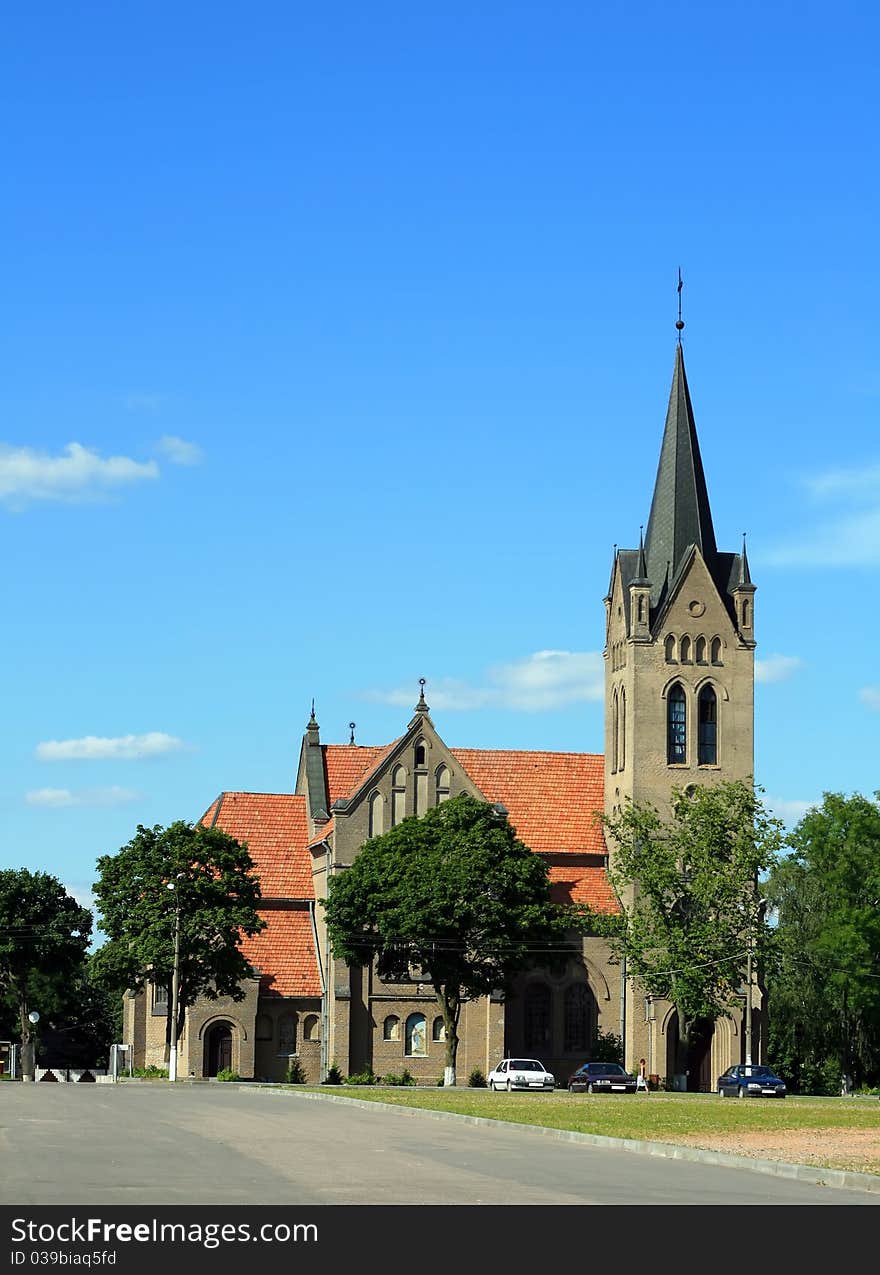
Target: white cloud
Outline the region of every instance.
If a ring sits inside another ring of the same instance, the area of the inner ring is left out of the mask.
[[[490,668],[486,675],[486,686],[473,686],[452,678],[433,679],[425,690],[430,707],[443,711],[468,711],[487,707],[534,712],[559,708],[583,701],[601,701],[604,697],[604,662],[600,653],[547,650],[534,653],[518,661]],[[395,705],[412,706],[414,699],[412,687],[368,692],[368,698]]]
[[[183,749],[184,745],[180,739],[161,732],[150,732],[142,735],[130,735],[114,738],[88,736],[76,739],[46,741],[36,745],[35,756],[42,761],[101,760],[111,759],[135,760],[163,755]]]
[[[139,462],[124,456],[102,457],[96,452],[74,442],[68,444],[61,454],[52,455],[29,448],[0,444],[0,500],[18,510],[34,500],[76,502],[96,499],[126,484],[158,478],[160,469],[155,461]]]
[[[159,450],[164,453],[173,464],[185,466],[191,466],[198,465],[204,459],[204,454],[201,448],[197,445],[172,435],[164,435],[159,441],[158,446]]]
[[[755,659],[755,681],[761,683],[772,683],[785,680],[802,667],[804,662],[797,656],[771,655],[763,659]]]
[[[73,883],[69,882],[63,882],[64,888],[71,897],[82,907],[88,908],[94,913],[96,906],[96,902],[90,886],[86,884],[77,882]]]
[[[810,808],[818,804],[815,800],[789,799],[765,796],[764,803],[771,813],[790,827],[800,821]]]
[[[812,519],[808,528],[771,548],[760,556],[760,560],[776,566],[802,566],[859,567],[880,565],[880,464],[872,463],[860,467],[831,469],[799,480],[812,501],[830,506],[820,523]]]
[[[169,395],[160,392],[134,391],[125,395],[123,401],[127,410],[135,412],[145,412],[154,413],[163,407],[169,400]]]
[[[141,795],[136,791],[117,786],[88,789],[75,792],[68,789],[54,788],[44,788],[27,792],[25,799],[28,805],[45,808],[96,807],[107,807],[121,805],[137,799]]]
[[[820,500],[838,497],[845,497],[849,498],[862,496],[875,500],[880,499],[880,465],[875,464],[853,469],[828,470],[824,473],[808,477],[804,481],[805,486],[814,497]]]
[[[762,561],[777,566],[803,566],[858,567],[880,565],[880,508],[829,520],[794,540],[781,544],[762,555]]]

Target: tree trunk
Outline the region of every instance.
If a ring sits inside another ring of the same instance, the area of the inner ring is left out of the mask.
[[[456,1063],[459,1040],[457,1030],[460,1012],[459,988],[441,987],[435,986],[435,991],[442,1014],[445,1032],[445,1052],[444,1087],[454,1087],[456,1083]]]

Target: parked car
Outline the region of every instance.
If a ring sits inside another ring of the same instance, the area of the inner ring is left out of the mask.
[[[608,1092],[635,1093],[637,1089],[637,1079],[620,1065],[615,1063],[595,1062],[586,1062],[570,1076],[568,1083],[569,1092],[603,1093]]]
[[[555,1076],[547,1071],[542,1062],[534,1059],[511,1058],[502,1060],[489,1074],[487,1078],[488,1087],[493,1090],[504,1089],[510,1091],[518,1089],[529,1090],[539,1089],[552,1091],[555,1087]]]
[[[764,1096],[782,1098],[786,1097],[786,1086],[783,1080],[766,1065],[742,1064],[730,1067],[717,1080],[717,1091],[721,1097],[736,1096],[740,1098]]]

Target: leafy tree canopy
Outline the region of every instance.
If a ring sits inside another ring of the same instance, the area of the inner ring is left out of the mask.
[[[683,1036],[700,1020],[715,1020],[738,1002],[745,975],[749,932],[755,949],[759,948],[765,931],[756,893],[757,876],[770,866],[782,842],[782,823],[768,815],[752,785],[739,781],[672,791],[671,818],[664,819],[651,805],[630,803],[618,817],[607,817],[603,820],[613,846],[609,876],[624,910],[604,926],[613,950],[627,961],[627,972],[637,976],[649,994],[670,1000],[678,1010]]]
[[[424,816],[408,818],[384,834],[366,843],[350,868],[331,878],[325,903],[328,931],[334,956],[350,964],[368,964],[375,955],[380,978],[407,979],[411,970],[421,969],[420,979],[433,985],[446,1027],[446,1083],[453,1084],[461,1003],[507,987],[516,972],[562,955],[567,932],[580,915],[550,902],[547,864],[518,840],[507,818],[490,805],[463,794],[429,810]]]
[[[148,980],[170,990],[173,976],[175,919],[179,912],[180,957],[178,1034],[182,1031],[186,1008],[202,995],[213,1000],[219,995],[242,999],[241,982],[252,972],[239,947],[240,936],[257,934],[266,925],[256,912],[261,891],[247,847],[220,829],[176,821],[166,828],[138,826],[136,836],[116,853],[98,859],[99,879],[94,888],[107,941],[94,956],[97,977],[117,990],[140,990]],[[171,999],[169,995],[168,1032],[170,1037]]]
[[[770,1032],[774,1059],[804,1090],[836,1092],[844,1072],[858,1084],[880,1080],[880,803],[858,794],[825,793],[822,804],[809,810],[790,836],[791,856],[777,863],[764,889],[778,916],[773,955],[767,974],[771,1003]]]
[[[32,1028],[28,1016],[30,1008],[45,1012],[43,1001],[56,996],[63,987],[84,965],[92,927],[92,912],[77,903],[55,876],[23,869],[0,869],[0,998],[16,1012],[23,1048],[23,1071],[32,1072],[33,1056],[31,1049]],[[33,998],[40,995],[39,1009]]]

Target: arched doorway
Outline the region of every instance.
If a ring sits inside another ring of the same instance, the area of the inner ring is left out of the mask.
[[[683,1049],[683,1043],[680,1038],[678,1011],[672,1011],[666,1029],[667,1041],[666,1060],[667,1074],[673,1086],[691,1092],[711,1092],[714,1087],[714,1076],[712,1070],[712,1044],[714,1032],[713,1020],[700,1020],[692,1026],[687,1048]]]
[[[204,1060],[204,1076],[215,1077],[219,1071],[232,1068],[232,1028],[229,1023],[220,1021],[211,1026],[205,1037]]]

